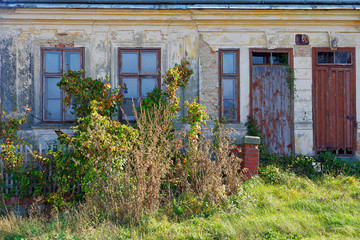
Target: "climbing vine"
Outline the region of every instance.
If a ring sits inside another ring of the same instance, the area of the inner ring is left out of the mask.
[[[167,97],[170,104],[171,104],[172,110],[174,112],[178,112],[180,109],[179,102],[180,104],[180,99],[175,92],[179,89],[177,88],[185,89],[190,78],[193,73],[193,70],[188,68],[189,62],[185,60],[182,60],[180,65],[176,64],[174,68],[170,68],[166,73],[165,77],[164,78],[164,84],[167,85],[166,92]]]
[[[187,108],[187,115],[188,116],[184,117],[184,122],[190,124],[189,137],[189,143],[191,144],[192,141],[197,138],[197,136],[201,131],[201,124],[206,125],[206,120],[210,119],[209,118],[206,107],[198,103],[197,104],[197,99],[196,97],[192,103],[190,103],[187,101],[184,102],[185,107]]]
[[[290,91],[291,99],[294,100],[296,91],[297,91],[296,88],[295,83],[294,68],[291,66],[287,66],[285,70],[286,70],[286,81],[288,85],[288,87]]]
[[[286,77],[286,81],[290,92],[291,99],[294,100],[296,91],[295,82],[294,67],[289,64],[288,54],[283,54],[278,57],[279,59],[277,60],[281,63],[279,64],[285,66]]]

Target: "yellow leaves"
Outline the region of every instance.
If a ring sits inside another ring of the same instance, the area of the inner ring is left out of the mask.
[[[32,110],[32,109],[26,106],[23,106],[25,110],[26,111],[31,112]]]

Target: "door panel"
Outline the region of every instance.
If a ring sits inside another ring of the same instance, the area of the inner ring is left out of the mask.
[[[251,113],[258,122],[270,151],[277,154],[286,155],[291,154],[293,147],[293,105],[288,85],[286,81],[287,71],[288,66],[272,64],[270,61],[269,64],[257,64],[255,60],[252,65],[251,86]],[[255,55],[258,59],[259,49]],[[288,59],[291,59],[291,54],[287,51],[289,54]],[[276,53],[276,51],[271,51],[270,53]]]
[[[354,49],[343,49],[337,50],[341,53],[351,52],[353,61],[342,65],[336,63],[336,58],[333,64],[318,64],[318,56],[324,55],[323,52],[334,52],[336,57],[338,52],[320,48],[314,48],[313,53],[314,66],[313,87],[313,108],[314,144],[314,148],[316,152],[330,151],[336,154],[343,155],[354,155],[356,148],[356,112],[355,88]]]

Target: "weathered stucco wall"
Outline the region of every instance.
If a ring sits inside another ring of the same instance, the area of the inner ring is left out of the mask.
[[[118,57],[117,48],[122,47],[156,47],[161,48],[161,67],[163,72],[185,57],[190,61],[194,73],[187,90],[181,93],[182,101],[191,100],[198,95],[201,103],[207,106],[210,114],[214,118],[218,116],[219,108],[218,49],[223,48],[240,48],[240,124],[231,124],[242,136],[246,131],[244,125],[250,110],[249,87],[250,77],[249,48],[289,48],[293,49],[297,93],[294,103],[294,122],[295,152],[313,155],[312,97],[312,47],[329,47],[329,39],[337,38],[339,47],[356,47],[356,59],[360,59],[360,28],[359,11],[347,10],[324,11],[318,10],[300,11],[288,10],[131,10],[109,9],[105,10],[95,9],[1,9],[0,14],[1,19],[0,26],[1,81],[0,100],[6,111],[18,110],[26,105],[33,109],[33,117],[27,133],[38,139],[51,139],[52,130],[63,126],[59,125],[41,123],[41,101],[40,47],[54,47],[58,44],[85,48],[85,68],[88,76],[102,78],[109,74],[113,87],[118,85]],[[306,46],[295,45],[295,34],[307,34],[311,43]],[[360,61],[356,61],[356,91],[360,99]],[[358,127],[358,154],[360,155],[360,131]],[[360,104],[357,104],[357,120],[360,120]]]

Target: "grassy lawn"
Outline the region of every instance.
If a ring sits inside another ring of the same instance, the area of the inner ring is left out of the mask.
[[[0,220],[0,239],[360,239],[360,179],[353,177],[340,176],[336,177],[325,176],[312,180],[285,173],[278,172],[276,176],[277,180],[257,177],[250,180],[245,183],[237,196],[233,197],[221,206],[211,211],[209,215],[202,214],[189,216],[174,215],[171,211],[172,207],[163,207],[159,212],[145,218],[137,225],[132,227],[119,225],[105,216],[100,209],[93,209],[89,206],[70,210],[60,214],[54,214],[51,219],[35,216],[28,218],[21,218],[11,215],[3,216]]]

